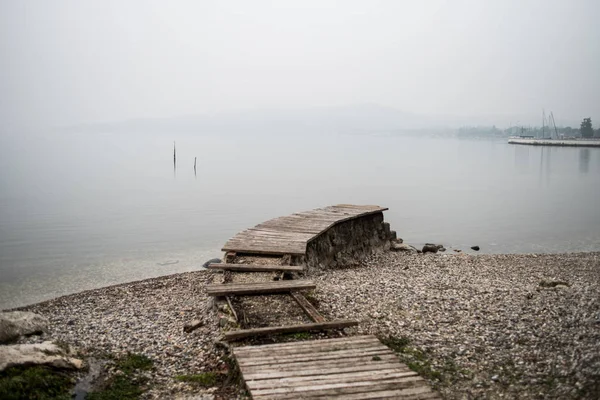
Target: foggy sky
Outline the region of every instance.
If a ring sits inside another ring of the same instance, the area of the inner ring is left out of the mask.
[[[600,117],[600,0],[394,1],[162,1],[0,0],[0,129],[30,126],[60,125],[215,112],[241,109],[290,108],[368,103],[376,103],[415,113],[459,115],[540,115],[542,107],[554,111],[558,124],[561,117],[578,120],[585,116]]]

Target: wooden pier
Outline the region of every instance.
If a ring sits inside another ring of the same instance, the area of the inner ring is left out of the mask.
[[[315,398],[365,399],[386,398],[409,399],[440,399],[439,395],[431,390],[424,379],[400,362],[395,354],[374,336],[355,336],[342,338],[283,343],[255,346],[234,347],[233,352],[247,387],[253,399],[282,399]],[[339,320],[327,321],[301,292],[317,288],[313,281],[300,279],[270,280],[255,282],[235,282],[235,274],[272,272],[291,274],[304,273],[303,265],[289,265],[293,256],[306,257],[308,244],[338,224],[385,211],[387,208],[376,206],[360,206],[344,204],[298,213],[268,221],[237,234],[224,245],[223,249],[232,261],[241,255],[254,257],[266,262],[242,263],[231,262],[209,265],[208,269],[224,271],[230,278],[223,278],[224,283],[208,285],[206,289],[209,296],[224,298],[236,319],[237,315],[230,297],[235,296],[260,296],[285,293],[301,308],[312,323],[262,327],[250,329],[232,329],[224,332],[224,339],[230,342],[252,337],[347,328],[358,325],[358,320]]]
[[[306,255],[307,244],[336,224],[371,214],[380,213],[389,209],[377,206],[362,206],[341,204],[334,206],[326,207],[273,219],[241,232],[225,243],[222,250],[228,252],[251,254],[276,255]]]
[[[527,145],[542,146],[549,146],[572,147],[600,147],[600,139],[550,139],[528,138],[511,137],[507,140],[509,144]]]

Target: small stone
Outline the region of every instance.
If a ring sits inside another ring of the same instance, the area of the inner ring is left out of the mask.
[[[187,333],[191,332],[196,329],[203,325],[203,321],[199,320],[194,320],[189,323],[184,325],[183,330]]]
[[[217,258],[213,258],[205,262],[202,266],[204,268],[208,268],[209,265],[215,263],[222,263],[221,259]]]
[[[479,251],[480,249],[480,248],[477,244],[476,246],[472,246],[471,249],[475,251]]]
[[[499,379],[499,375],[495,375],[491,377],[491,380],[494,381],[498,381]]]

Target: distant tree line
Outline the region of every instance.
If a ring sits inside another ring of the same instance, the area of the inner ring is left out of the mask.
[[[494,126],[486,126],[464,127],[459,128],[457,132],[457,136],[462,137],[495,137],[522,136],[545,137],[545,138],[556,137],[557,132],[560,137],[577,137],[590,138],[595,137],[600,138],[600,127],[594,130],[591,118],[584,118],[579,128],[573,128],[569,126],[556,126],[556,132],[554,126],[536,127],[512,126],[502,130]]]

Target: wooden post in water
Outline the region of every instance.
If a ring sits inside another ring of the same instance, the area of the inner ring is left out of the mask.
[[[176,143],[174,140],[174,159],[173,157],[174,161],[174,170],[176,167]]]
[[[196,176],[196,163],[197,157],[195,157],[194,162],[194,172]]]

